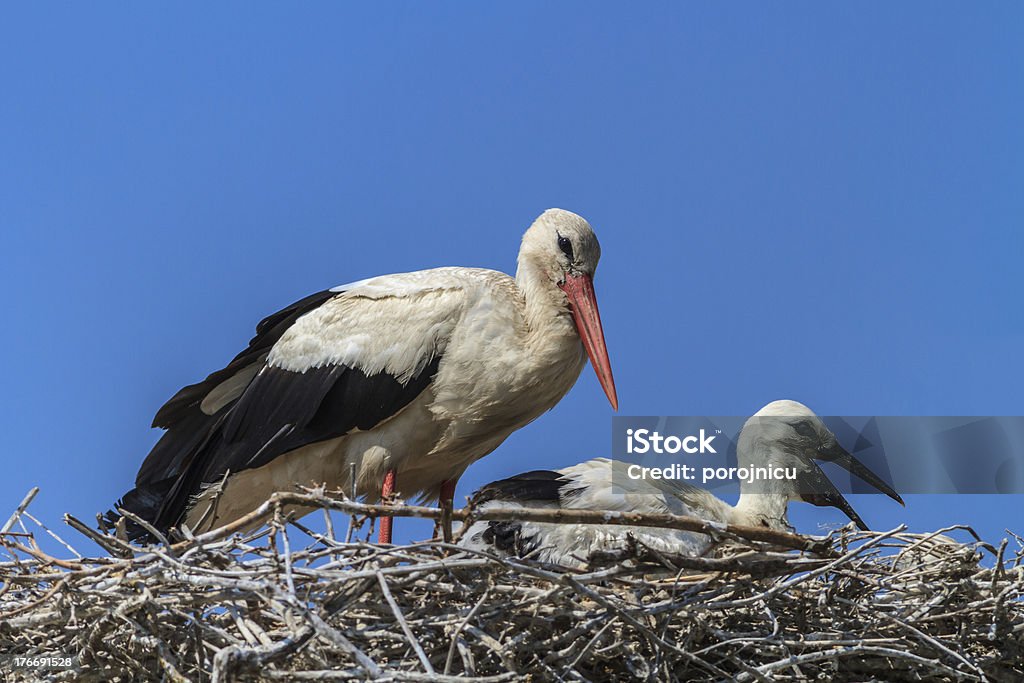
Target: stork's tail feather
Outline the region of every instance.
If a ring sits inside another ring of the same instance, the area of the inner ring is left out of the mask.
[[[124,509],[159,528],[156,522],[162,504],[174,483],[174,479],[167,479],[151,484],[134,488],[123,495],[112,510],[108,510],[103,516],[103,522],[108,525],[114,527],[120,523],[122,516],[117,510]],[[124,518],[124,526],[128,541],[139,542],[148,542],[156,540],[147,530],[132,520]]]

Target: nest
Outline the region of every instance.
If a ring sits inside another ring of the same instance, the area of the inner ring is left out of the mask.
[[[822,539],[716,525],[688,518],[597,513],[567,515],[573,523],[625,524],[645,519],[652,526],[701,529],[720,540],[715,555],[697,558],[659,554],[632,541],[591,557],[587,570],[570,570],[525,559],[499,558],[440,541],[384,547],[352,538],[363,517],[381,510],[320,494],[278,494],[254,514],[268,522],[259,531],[242,536],[233,526],[181,541],[138,548],[66,516],[67,523],[107,551],[105,556],[84,557],[62,538],[62,558],[43,552],[35,537],[54,533],[37,522],[22,504],[0,532],[0,679],[89,681],[382,680],[392,681],[635,680],[849,680],[1018,681],[1024,678],[1024,544],[1015,536],[1016,550],[950,539],[949,533],[974,534],[964,526],[924,535],[907,533],[902,527],[881,534],[841,529]],[[281,512],[297,500],[353,514],[348,534],[316,533]],[[438,510],[401,506],[399,515],[439,518]],[[501,518],[501,511],[462,510],[455,518]],[[38,656],[70,659],[49,664]]]

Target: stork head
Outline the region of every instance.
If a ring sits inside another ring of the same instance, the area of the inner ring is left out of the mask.
[[[579,215],[562,209],[549,209],[538,217],[524,235],[519,256],[518,280],[529,289],[542,288],[556,306],[569,307],[582,343],[601,384],[613,408],[617,410],[617,396],[606,345],[593,283],[593,279],[601,253],[600,245],[589,223]],[[527,291],[529,297],[539,292]]]
[[[819,506],[829,506],[841,509],[862,531],[869,528],[818,465],[817,461],[830,461],[842,467],[903,505],[902,499],[889,485],[846,450],[817,415],[801,402],[780,400],[768,404],[747,420],[740,434],[737,446],[737,456],[741,467],[779,467],[796,469],[796,480],[772,480],[752,482],[742,491],[747,497],[745,509],[777,509],[781,503],[781,523],[785,527],[785,503],[796,499]],[[761,520],[769,526],[776,526],[769,520]]]

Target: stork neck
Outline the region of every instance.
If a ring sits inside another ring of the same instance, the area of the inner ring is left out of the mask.
[[[532,338],[542,337],[549,339],[563,335],[576,337],[576,329],[566,302],[565,294],[556,286],[548,275],[534,265],[521,258],[518,265],[515,280],[523,301],[525,322]]]
[[[788,503],[788,496],[774,492],[761,492],[743,491],[734,509],[734,516],[733,523],[751,526],[766,526],[773,529],[786,530],[790,528],[787,515]]]
[[[796,483],[788,479],[768,478],[743,479],[740,486],[741,495],[735,509],[738,516],[737,523],[759,526],[766,524],[771,528],[788,529],[787,509],[789,501],[794,498]],[[759,439],[744,439],[742,434],[738,449],[739,466],[752,471],[759,467],[771,469],[793,467],[792,457],[783,450]]]

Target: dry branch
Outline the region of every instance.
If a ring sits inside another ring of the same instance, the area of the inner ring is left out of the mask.
[[[882,534],[841,529],[825,539],[711,524],[690,518],[581,511],[554,515],[545,511],[456,510],[454,519],[505,519],[514,516],[555,523],[596,523],[670,527],[708,533],[722,541],[715,556],[693,558],[656,552],[632,541],[594,556],[585,572],[473,552],[439,541],[387,547],[315,533],[280,512],[287,509],[323,507],[360,520],[384,510],[314,493],[280,494],[239,523],[170,545],[132,546],[68,517],[71,527],[101,546],[107,554],[86,558],[64,538],[57,539],[72,557],[52,557],[36,543],[35,534],[53,535],[26,513],[31,497],[17,508],[0,540],[0,679],[88,681],[382,680],[387,681],[640,680],[859,680],[1014,681],[1024,679],[1024,548],[956,542],[947,535],[968,529],[944,529],[926,536],[896,529]],[[76,666],[45,671],[11,667],[11,656],[71,655]],[[436,519],[443,513],[430,507],[400,506],[388,513]],[[261,520],[271,525],[246,535],[235,533]]]

